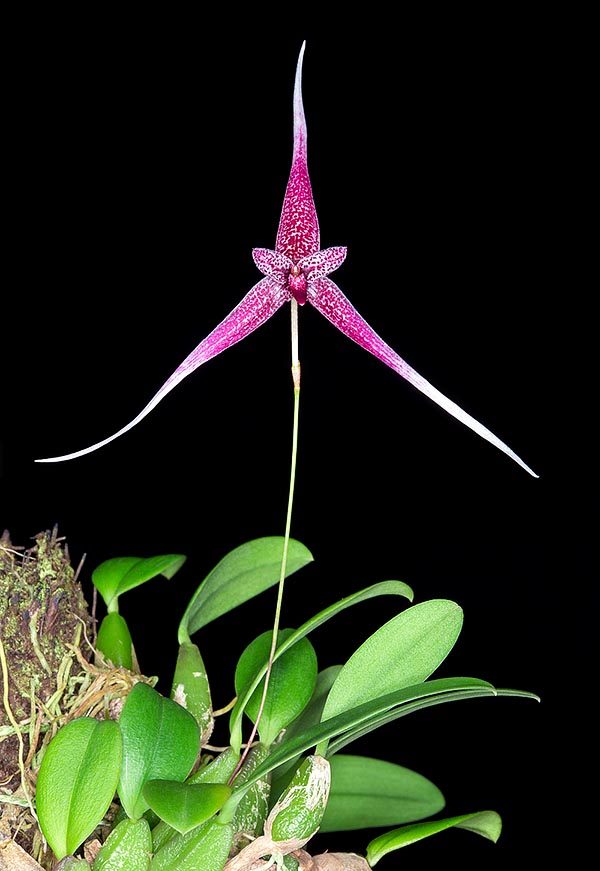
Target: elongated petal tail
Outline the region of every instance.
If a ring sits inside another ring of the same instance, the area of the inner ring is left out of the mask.
[[[121,436],[140,422],[177,384],[201,365],[243,339],[269,319],[290,296],[285,287],[285,281],[276,276],[267,276],[255,285],[229,314],[185,359],[139,414],[124,427],[109,437],[84,449],[65,455],[35,460],[39,463],[59,462],[76,458],[92,452]]]
[[[300,259],[318,251],[320,246],[320,231],[307,165],[307,130],[303,106],[301,84],[302,66],[305,44],[303,43],[298,60],[296,73],[293,104],[294,126],[294,140],[292,165],[284,199],[276,241],[276,251],[287,256],[295,263]]]
[[[433,386],[400,357],[370,326],[331,279],[323,277],[310,282],[307,299],[313,306],[344,334],[399,374],[440,406],[447,412],[483,438],[501,450],[534,477],[539,477],[518,455],[488,429]]]

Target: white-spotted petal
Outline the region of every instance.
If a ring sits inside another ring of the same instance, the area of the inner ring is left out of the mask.
[[[69,454],[36,460],[40,463],[58,462],[73,459],[92,452],[104,446],[130,430],[152,411],[165,396],[181,381],[201,365],[243,339],[269,319],[290,296],[284,281],[277,276],[267,276],[256,284],[230,313],[185,359],[140,413],[124,427],[112,435],[86,448]]]
[[[269,275],[277,273],[283,275],[288,275],[293,266],[292,261],[285,255],[275,250],[264,248],[254,248],[252,251],[253,260],[258,269],[265,275]]]
[[[539,477],[514,451],[487,428],[443,394],[401,358],[370,326],[331,279],[324,277],[310,282],[306,300],[311,304],[344,334],[395,371],[440,406],[447,412],[507,455],[534,477]]]
[[[323,277],[338,269],[342,264],[346,258],[347,248],[342,246],[336,246],[318,251],[299,260],[297,265],[304,273],[308,281],[314,278]]]

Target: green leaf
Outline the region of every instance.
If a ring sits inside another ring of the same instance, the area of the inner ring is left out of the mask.
[[[92,582],[102,597],[107,607],[116,599],[119,582],[135,564],[139,561],[139,557],[118,557],[106,561],[100,564],[92,573]]]
[[[178,633],[179,644],[190,640],[190,636],[207,624],[279,582],[283,552],[284,537],[275,536],[256,539],[241,545],[226,555],[207,576],[193,595],[180,622]],[[312,555],[305,546],[290,538],[287,555],[286,578],[313,560]]]
[[[289,724],[282,738],[282,743],[288,740],[320,722],[325,703],[330,690],[342,667],[341,665],[332,665],[318,672],[314,691],[308,704],[296,719]]]
[[[131,670],[133,666],[133,647],[132,640],[127,623],[119,613],[114,611],[106,614],[101,623],[96,640],[96,648],[103,654],[104,658],[111,661],[113,665]]]
[[[411,607],[393,618],[382,626],[361,645],[345,664],[332,687],[324,707],[322,719],[326,719],[377,697],[425,680],[441,663],[453,647],[462,627],[463,611],[456,603],[446,600],[430,600]]]
[[[313,694],[308,704],[298,717],[287,726],[281,739],[281,743],[288,741],[294,737],[303,733],[320,722],[323,707],[331,686],[342,666],[336,665],[320,671],[317,676],[317,680]],[[283,764],[273,773],[272,784],[272,794],[278,796],[287,785],[294,772],[300,754]]]
[[[41,829],[57,859],[61,859],[75,851],[100,822],[110,805],[116,790],[121,760],[122,741],[118,724],[111,720],[101,721],[90,718],[78,718],[62,727],[49,744],[39,770],[36,791],[37,812]]]
[[[300,754],[324,741],[360,729],[362,734],[378,727],[381,716],[385,714],[389,720],[407,715],[430,705],[476,697],[495,696],[498,691],[490,684],[479,679],[462,677],[427,681],[412,687],[405,688],[371,701],[324,721],[291,740],[276,747],[265,762],[261,764],[248,781],[248,785],[265,776],[265,774]]]
[[[458,679],[454,678],[436,680],[435,684],[439,685],[443,694],[431,696],[420,699],[412,705],[403,706],[401,711],[394,709],[383,711],[368,720],[349,729],[332,740],[328,745],[327,754],[328,758],[339,751],[350,743],[384,725],[406,714],[442,703],[480,697],[489,693],[482,693],[476,686],[471,690],[465,689],[457,690],[453,689],[453,682]],[[531,692],[508,690],[495,688],[492,695],[499,696],[513,696],[540,701],[539,697]],[[443,691],[446,681],[450,681],[447,688],[447,692]],[[485,682],[477,681],[479,685],[491,686]],[[432,682],[428,681],[423,685],[430,686]]]
[[[318,613],[307,621],[281,644],[275,654],[275,660],[301,639],[345,609],[377,596],[386,595],[400,595],[412,599],[412,591],[404,582],[394,581],[380,582],[342,599]],[[230,738],[232,746],[239,750],[242,739],[241,722],[243,713],[248,700],[265,673],[267,669],[266,663],[236,702],[230,717]]]
[[[259,725],[259,732],[262,742],[268,746],[272,744],[283,729],[297,717],[310,700],[316,683],[317,673],[317,657],[312,645],[305,637],[283,654],[273,665]],[[235,674],[235,687],[238,694],[251,682],[256,674],[268,660],[272,641],[272,631],[267,631],[252,641],[241,655]],[[261,706],[264,684],[264,678],[250,697],[246,706],[246,714],[255,724]],[[278,642],[281,643],[293,633],[292,628],[279,631]]]
[[[414,771],[393,763],[368,757],[340,754],[331,758],[331,787],[328,804],[320,828],[320,832],[346,831],[411,822],[431,816],[440,811],[445,803],[442,793],[431,781]]]
[[[161,695],[147,684],[139,682],[130,691],[122,710],[119,720],[123,741],[123,752],[118,792],[122,804],[129,817],[137,819],[150,807],[143,795],[143,788],[147,781],[157,779],[183,781],[189,773],[196,759],[200,744],[199,726],[194,717],[177,703]]]
[[[500,816],[494,810],[452,817],[444,820],[428,821],[404,827],[382,834],[369,843],[367,850],[367,861],[372,868],[382,858],[391,852],[452,827],[466,828],[496,843],[500,835],[502,824]]]
[[[122,820],[111,832],[98,853],[93,865],[94,871],[149,871],[151,858],[152,841],[149,823],[142,817],[140,820],[126,819]]]
[[[434,684],[439,687],[435,694],[420,695],[405,703],[400,707],[394,707],[387,710],[381,710],[364,721],[352,726],[331,740],[328,744],[327,754],[328,758],[332,756],[350,743],[394,720],[413,712],[444,703],[489,695],[500,696],[500,691],[492,687],[492,692],[481,691],[481,687],[492,686],[486,682],[468,678],[466,680],[475,680],[475,685],[471,688],[465,687],[457,688],[456,682],[462,683],[462,678],[449,678],[433,681],[427,681],[416,686],[425,688],[430,687]]]
[[[231,794],[231,788],[224,784],[199,783],[191,784],[175,781],[154,779],[147,782],[143,789],[143,794],[151,809],[164,821],[179,832],[184,833],[209,819],[220,809]]]
[[[233,828],[229,825],[221,825],[217,821],[211,820],[195,828],[184,834],[178,833],[163,845],[155,854],[150,867],[150,871],[201,871],[222,871],[227,861],[233,840]]]
[[[187,783],[227,783],[237,767],[241,755],[229,746],[220,752],[206,764],[205,764],[187,779]]]
[[[226,749],[208,763],[204,765],[188,778],[186,784],[208,783],[213,784],[225,784],[233,774],[240,757],[231,747]],[[153,848],[155,852],[174,835],[175,830],[162,819],[152,830]]]
[[[185,562],[186,556],[179,554],[171,554],[146,558],[132,557],[121,557],[110,559],[100,564],[92,573],[92,582],[101,594],[106,605],[109,610],[116,610],[116,601],[121,594],[161,574],[170,579]]]

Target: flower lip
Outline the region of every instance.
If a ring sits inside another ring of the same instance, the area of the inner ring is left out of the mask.
[[[303,305],[306,303],[308,282],[304,273],[299,266],[300,265],[294,264],[291,269],[288,276],[288,285],[292,295],[299,305]]]

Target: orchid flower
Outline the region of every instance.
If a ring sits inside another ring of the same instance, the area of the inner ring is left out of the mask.
[[[264,276],[223,320],[184,360],[138,415],[119,431],[89,447],[63,456],[41,459],[36,462],[55,462],[72,459],[94,451],[120,436],[135,426],[180,382],[201,365],[243,339],[268,320],[286,302],[294,300],[301,306],[308,302],[344,334],[400,375],[453,416],[510,457],[534,477],[539,477],[505,443],[431,384],[408,364],[378,335],[358,312],[335,283],[328,276],[341,266],[346,256],[346,247],[320,248],[320,230],[307,167],[307,131],[301,89],[302,64],[305,46],[303,42],[296,67],[293,103],[293,158],[274,249],[255,248],[252,253],[255,264]]]

